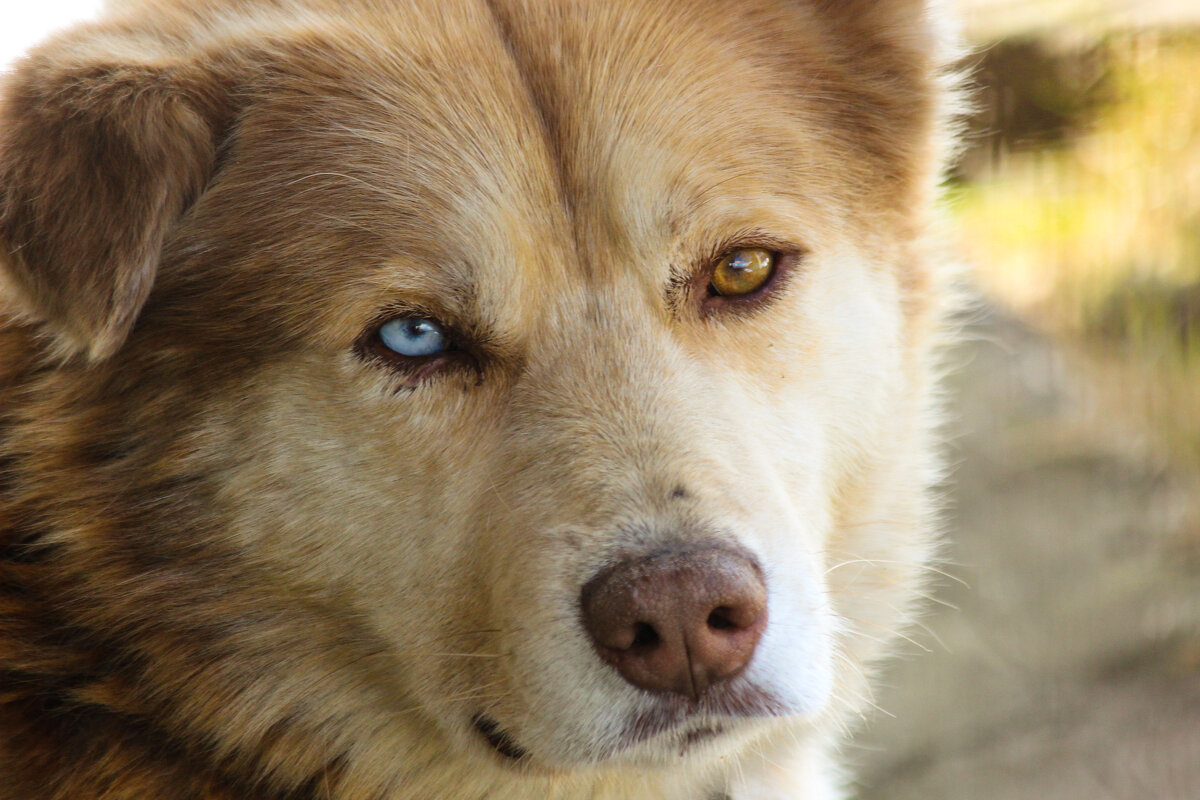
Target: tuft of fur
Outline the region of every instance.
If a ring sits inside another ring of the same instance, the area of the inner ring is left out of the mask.
[[[869,705],[869,674],[909,622],[934,552],[935,347],[949,297],[930,231],[933,192],[946,152],[946,41],[939,12],[916,0],[122,0],[104,17],[39,46],[0,85],[0,730],[0,800],[511,800],[588,798],[822,800],[839,796],[838,742]],[[731,542],[761,562],[771,596],[769,630],[739,687],[741,708],[671,708],[626,683],[595,655],[579,620],[578,593],[588,578],[626,553]],[[714,257],[748,241],[792,252],[787,279],[760,302],[714,306],[698,294]],[[371,350],[380,322],[403,314],[437,318],[455,333],[455,358],[419,374]],[[482,714],[528,755],[512,764],[479,734]]]

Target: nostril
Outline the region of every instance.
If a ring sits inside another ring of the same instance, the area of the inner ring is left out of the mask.
[[[743,603],[739,603],[732,605],[722,605],[715,608],[709,613],[706,619],[707,626],[710,630],[736,632],[753,628],[757,626],[765,612],[764,598],[756,598],[752,596],[748,596]]]
[[[732,614],[731,609],[723,606],[715,609],[710,613],[707,619],[707,624],[709,628],[717,630],[726,630],[739,627],[731,618]]]
[[[648,649],[657,645],[662,639],[652,625],[644,622],[638,622],[635,626],[635,635],[630,649]]]

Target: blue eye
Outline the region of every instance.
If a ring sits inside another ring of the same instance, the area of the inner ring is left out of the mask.
[[[416,358],[433,356],[445,352],[449,346],[445,330],[441,324],[432,319],[415,317],[400,317],[387,322],[379,329],[378,336],[383,345],[399,355]]]

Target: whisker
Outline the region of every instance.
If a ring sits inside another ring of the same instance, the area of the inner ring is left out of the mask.
[[[965,588],[970,588],[969,584],[963,579],[943,570],[923,562],[883,559],[853,558],[840,562],[829,567],[825,571],[826,575],[843,567],[856,564],[877,565],[894,565],[914,567],[925,572],[931,572],[961,585]]]
[[[462,658],[504,658],[510,654],[504,653],[467,653],[445,652],[434,652],[430,653],[417,653],[416,655],[431,657]]]
[[[447,704],[453,703],[457,704],[475,700],[492,699],[506,697],[511,695],[511,691],[486,693],[482,691],[498,684],[500,682],[493,682],[465,692],[395,710],[393,713],[401,714],[414,713],[420,711],[434,710]]]

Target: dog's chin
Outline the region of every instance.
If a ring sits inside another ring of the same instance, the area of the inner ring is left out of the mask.
[[[608,759],[613,763],[644,769],[660,769],[677,768],[684,762],[699,763],[714,762],[728,757],[745,749],[747,743],[761,735],[768,726],[778,722],[778,718],[748,717],[734,717],[697,715],[639,740],[629,736],[619,744],[617,751]]]
[[[795,710],[773,695],[751,686],[736,688],[721,687],[698,701],[675,695],[655,698],[654,702],[629,713],[610,735],[598,734],[595,740],[565,757],[553,747],[542,749],[485,712],[476,713],[471,722],[478,744],[503,766],[524,771],[553,773],[618,765],[645,768],[677,767],[681,760],[716,760],[737,751],[750,739],[762,734],[766,728],[786,718],[797,718]]]

